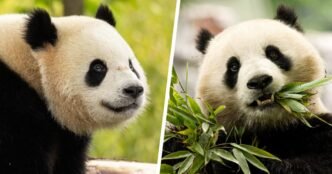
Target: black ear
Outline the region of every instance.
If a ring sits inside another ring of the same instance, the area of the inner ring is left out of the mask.
[[[196,41],[196,47],[201,53],[205,54],[206,52],[206,50],[210,40],[214,37],[213,36],[209,31],[205,29],[201,29],[201,30],[198,35]]]
[[[98,9],[96,14],[96,18],[106,21],[106,22],[115,27],[116,23],[116,22],[113,15],[112,11],[109,9],[107,5],[100,5]]]
[[[35,10],[29,14],[29,16],[27,20],[24,36],[25,41],[29,44],[32,49],[43,48],[45,44],[49,43],[53,45],[54,46],[57,40],[57,32],[56,28],[52,22],[50,17],[48,13],[44,10],[40,9]]]
[[[277,13],[275,19],[279,20],[292,27],[293,27],[299,31],[303,31],[301,27],[297,22],[297,16],[292,8],[288,7],[284,5],[280,5],[277,10]]]

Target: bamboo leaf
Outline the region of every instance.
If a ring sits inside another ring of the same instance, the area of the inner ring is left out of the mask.
[[[194,160],[192,166],[189,171],[189,174],[197,174],[199,170],[203,167],[204,162],[204,158],[202,156],[198,155],[197,155]]]
[[[306,113],[310,111],[304,106],[304,105],[299,102],[295,100],[289,99],[283,99],[283,101],[293,112],[302,113]]]
[[[247,152],[253,155],[258,156],[264,158],[272,159],[277,160],[281,161],[280,160],[279,158],[266,151],[256,147],[249,145],[243,144],[239,144],[231,143],[232,146],[236,148]]]
[[[209,124],[204,122],[203,121],[202,126],[203,133],[206,133],[207,132],[209,128]]]
[[[243,155],[245,156],[246,160],[254,166],[263,171],[269,174],[269,171],[268,170],[262,162],[254,156],[249,153],[248,153],[244,151],[242,151]]]
[[[297,93],[309,90],[310,89],[316,88],[327,84],[331,82],[332,81],[332,77],[324,77],[326,78],[319,79],[305,83],[295,86],[287,90],[287,92],[292,93]]]
[[[191,155],[187,157],[183,162],[178,171],[178,174],[182,174],[184,173],[192,166],[193,162],[193,161],[195,157],[194,155]]]
[[[248,164],[245,157],[241,151],[235,148],[233,148],[232,151],[234,155],[238,162],[238,166],[239,165],[241,169],[244,174],[248,174],[252,173],[250,172]]]
[[[197,114],[202,114],[202,112],[199,106],[195,100],[193,98],[188,95],[187,96],[189,106],[194,113]]]
[[[238,162],[231,153],[223,149],[218,148],[218,149],[216,148],[211,150],[212,152],[213,153],[220,157],[224,159],[235,163],[238,164]]]
[[[204,152],[205,153],[202,147],[199,143],[194,143],[192,146],[188,147],[188,148],[194,152],[195,152],[203,156],[204,156]]]
[[[176,151],[178,152],[174,152],[167,155],[162,158],[164,160],[174,159],[178,159],[185,158],[191,155],[192,153],[189,151]]]
[[[173,174],[174,173],[173,168],[173,167],[167,164],[161,164],[160,169],[160,174]]]
[[[217,115],[225,109],[225,107],[226,106],[222,105],[218,107],[216,107],[218,108],[214,110],[214,114]]]

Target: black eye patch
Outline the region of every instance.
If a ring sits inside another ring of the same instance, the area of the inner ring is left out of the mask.
[[[238,74],[238,73],[240,69],[241,65],[239,61],[236,57],[232,57],[228,60],[227,65],[227,70],[224,77],[224,81],[226,85],[230,88],[234,88],[237,82]]]
[[[107,73],[108,69],[106,65],[103,61],[99,59],[94,59],[90,64],[88,72],[86,73],[85,80],[88,85],[92,87],[98,86],[103,80]]]
[[[139,80],[140,78],[140,76],[134,67],[132,63],[131,59],[129,59],[129,66],[132,72],[136,74],[134,75],[136,75]]]
[[[286,71],[289,71],[291,69],[292,65],[292,63],[289,58],[282,54],[279,49],[275,46],[271,45],[268,45],[265,49],[265,53],[266,57],[276,64],[278,67]]]

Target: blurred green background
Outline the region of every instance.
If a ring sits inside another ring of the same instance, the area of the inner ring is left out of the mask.
[[[123,128],[111,130],[102,130],[95,133],[92,144],[90,148],[90,156],[94,158],[109,158],[119,160],[125,160],[156,163],[158,156],[159,139],[160,135],[167,76],[173,25],[176,2],[175,0],[108,0],[104,1],[96,0],[75,0],[77,4],[74,4],[74,8],[81,5],[81,12],[85,15],[94,16],[97,9],[100,3],[108,4],[115,16],[117,23],[117,28],[119,32],[129,44],[135,52],[145,71],[151,91],[150,98],[150,103],[143,114],[132,123]],[[54,16],[64,16],[64,4],[66,0],[0,0],[0,14],[11,13],[24,13],[29,11],[34,8],[39,7],[46,9]],[[79,5],[79,1],[84,2]],[[68,0],[73,3],[73,0]]]
[[[270,18],[275,16],[275,12],[277,8],[280,4],[283,4],[293,8],[296,12],[299,17],[299,22],[306,32],[307,30],[332,31],[332,9],[331,11],[332,4],[332,0],[203,0],[181,0],[181,7],[186,6],[183,4],[196,3],[215,3],[221,5],[228,6],[234,9],[239,16],[241,21],[257,18],[264,18],[262,17]]]

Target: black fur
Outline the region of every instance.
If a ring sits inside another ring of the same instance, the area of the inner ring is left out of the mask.
[[[292,63],[290,59],[286,56],[280,52],[279,48],[276,48],[278,47],[272,45],[268,45],[265,49],[265,54],[268,59],[269,59],[282,69],[286,71],[289,71],[291,69],[292,65]]]
[[[226,72],[224,76],[224,82],[230,89],[234,88],[237,82],[238,74],[238,73],[240,69],[241,65],[239,61],[236,57],[232,57],[228,60],[227,64],[227,68]]]
[[[296,29],[301,32],[303,32],[303,30],[301,26],[297,23],[297,16],[294,11],[293,9],[283,5],[280,5],[277,10],[277,13],[275,19],[279,20],[290,26],[295,28]]]
[[[85,169],[85,156],[88,143],[90,138],[85,136],[78,136],[71,132],[63,128],[54,120],[45,103],[33,89],[13,71],[8,68],[5,64],[0,61],[0,89],[1,93],[0,98],[0,173],[7,174],[83,174]]]
[[[213,36],[209,31],[205,29],[201,29],[201,30],[198,35],[196,41],[196,47],[201,53],[205,54],[210,40],[214,37]]]
[[[52,22],[50,17],[48,13],[44,10],[40,9],[35,10],[29,14],[29,18],[27,19],[26,30],[24,34],[24,38],[25,40],[30,46],[33,49],[43,48],[45,44],[49,43],[53,45],[54,46],[57,40],[57,32],[56,28]]]
[[[106,21],[106,22],[115,27],[116,26],[116,22],[112,12],[108,7],[107,5],[100,5],[98,9],[96,14],[96,18],[99,19]]]
[[[94,87],[100,85],[106,75],[107,71],[108,70],[106,65],[103,61],[99,59],[96,59],[91,62],[88,72],[86,73],[85,80],[88,85],[92,87]]]
[[[134,67],[132,63],[131,59],[129,59],[129,66],[132,72],[136,75],[139,80],[140,78],[140,76]]]
[[[272,128],[269,130],[264,130],[252,132],[249,129],[242,137],[242,144],[251,144],[255,136],[258,141],[259,147],[264,149],[280,158],[282,162],[271,160],[261,159],[271,173],[269,174],[328,174],[332,173],[332,127],[315,119],[308,120],[314,128],[310,128],[301,123],[291,125],[286,129],[276,129]],[[232,174],[238,173],[236,167],[231,163],[227,163],[228,167],[226,167],[216,162],[210,162],[203,171],[209,174],[217,174],[221,173]],[[173,152],[183,148],[182,142],[176,142],[174,139],[164,144],[164,155],[170,152]],[[329,122],[332,123],[332,114],[322,114],[320,117]],[[251,170],[253,174],[265,174],[261,171],[250,165]],[[225,135],[221,134],[218,142],[225,142]],[[170,164],[173,164],[177,161],[172,161],[164,160]],[[232,142],[233,140],[228,139],[228,142]]]

